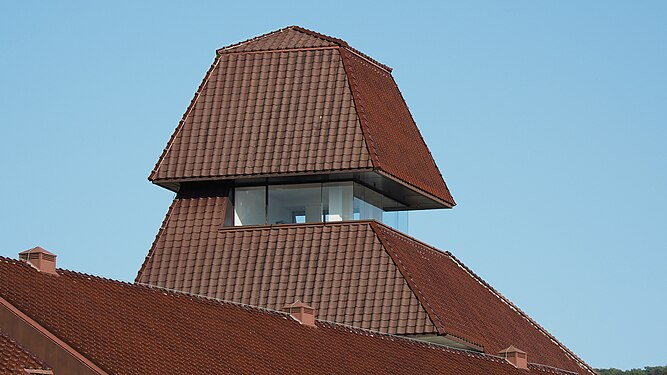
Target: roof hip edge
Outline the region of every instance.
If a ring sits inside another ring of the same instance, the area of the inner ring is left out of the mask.
[[[154,168],[147,179],[152,182],[157,179],[158,172],[162,164],[166,158],[177,137],[182,130],[188,117],[191,113],[201,94],[204,88],[208,82],[213,72],[217,67],[220,61],[220,56],[216,56],[213,62],[205,75],[194,96],[176,128],[164,149]]]
[[[409,271],[404,266],[397,253],[393,248],[383,233],[379,229],[377,222],[370,222],[369,224],[384,248],[405,279],[409,287],[424,309],[441,336],[447,335],[453,337],[478,348],[483,351],[484,347],[478,343],[451,333],[446,330],[443,320],[441,319],[432,307],[412,277]],[[403,235],[402,233],[394,230],[391,231]]]
[[[515,311],[522,317],[564,351],[566,355],[571,357],[579,366],[587,370],[592,374],[596,374],[593,368],[585,362],[559,341],[555,337],[512,302],[479,276],[452,254],[449,251],[447,254],[456,264],[473,277],[476,281],[489,290],[489,291]],[[557,369],[559,369],[555,367],[544,365],[540,365]]]
[[[339,52],[343,66],[347,76],[347,80],[351,91],[357,114],[364,138],[365,143],[374,168],[380,169],[381,167],[376,145],[372,136],[368,120],[361,98],[361,94],[357,83],[355,74],[351,66],[346,50],[342,48],[339,48]]]

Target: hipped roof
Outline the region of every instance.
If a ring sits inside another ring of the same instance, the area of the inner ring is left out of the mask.
[[[450,375],[518,375],[526,373],[497,356],[464,351],[423,343],[394,336],[318,320],[315,327],[304,326],[285,313],[252,307],[151,287],[129,284],[65,270],[58,270],[59,277],[52,277],[39,272],[23,262],[0,257],[0,297],[108,374],[192,374],[217,373],[292,374],[296,373],[319,374],[345,373],[352,374],[401,374],[434,373]],[[565,374],[564,372],[530,364],[530,372],[536,374]]]
[[[350,325],[389,333],[410,335],[437,334],[495,354],[511,345],[517,346],[529,354],[529,361],[580,373],[591,373],[591,368],[543,328],[464,265],[449,252],[443,252],[381,224],[367,221],[245,227],[221,227],[227,205],[224,197],[210,198],[177,198],[170,208],[162,228],[137,277],[138,282],[259,306],[278,309],[296,298],[316,308],[321,318]]]
[[[443,207],[452,207],[455,203],[427,147],[391,74],[391,69],[350,47],[346,42],[298,27],[292,26],[247,41],[219,49],[213,63],[149,177],[152,182],[171,188],[182,182],[208,180],[239,180],[262,177],[355,173],[373,171],[437,202]]]

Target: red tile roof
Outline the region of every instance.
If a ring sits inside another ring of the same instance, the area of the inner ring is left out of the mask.
[[[462,351],[414,341],[398,337],[321,321],[316,322],[316,328],[301,325],[286,314],[144,286],[128,284],[64,270],[58,270],[60,277],[45,276],[23,262],[0,257],[0,296],[65,342],[109,374],[249,373],[257,374],[298,373],[326,374],[337,373],[391,374],[426,373],[481,375],[495,374],[502,375],[526,374],[504,360],[494,356]],[[530,372],[535,374],[564,373],[531,364]]]
[[[365,136],[370,149],[375,168],[384,171],[406,183],[444,200],[452,205],[455,203],[427,147],[391,74],[362,58],[346,50],[341,50],[352,89],[358,113],[365,130]]]
[[[255,37],[248,40],[218,49],[217,53],[228,53],[251,52],[275,50],[298,49],[339,46],[347,43],[341,40],[333,38],[294,26],[288,27]]]
[[[0,330],[0,374],[27,374],[24,369],[33,369],[48,370],[51,368],[37,357],[10,337]]]
[[[378,171],[449,206],[455,204],[431,156],[387,67],[352,49],[343,41],[297,27],[290,27],[221,49],[148,179],[162,185],[187,181],[251,178],[261,176],[304,175],[350,172]]]
[[[317,308],[321,317],[341,323],[396,334],[429,334],[452,335],[494,354],[511,345],[526,351],[533,362],[581,373],[590,373],[590,368],[529,317],[468,269],[449,253],[445,253],[382,225],[368,221],[319,224],[220,228],[214,243],[211,228],[204,237],[195,236],[200,229],[182,218],[195,215],[188,209],[206,205],[185,200],[174,203],[180,209],[163,231],[181,234],[180,242],[167,244],[157,241],[137,277],[138,282],[219,298],[277,309],[297,298]],[[207,242],[204,247],[197,242],[202,238]]]
[[[572,371],[587,371],[592,374],[592,369],[527,315],[463,264],[449,252],[442,252],[437,249],[382,225],[376,225],[377,232],[413,290],[426,308],[441,334],[451,334],[481,345],[489,353],[497,353],[511,345],[519,348],[527,352],[531,361]]]
[[[171,272],[177,268],[183,269],[187,263],[190,267],[194,267],[194,255],[201,251],[210,251],[216,248],[216,243],[218,235],[217,228],[223,224],[226,211],[227,197],[205,197],[203,198],[176,198],[170,207],[152,246],[137,276],[137,282],[145,279],[144,273],[158,273],[152,269],[160,269],[164,272],[152,279],[155,285],[168,285],[178,286],[178,289],[186,290],[192,281],[183,273],[178,274]],[[198,263],[198,267],[203,266]]]
[[[150,255],[137,278],[137,282],[278,310],[290,302],[300,300],[316,308],[320,318],[357,327],[398,334],[430,334],[438,332],[423,308],[415,298],[408,284],[383,248],[378,238],[368,224],[348,223],[333,225],[278,226],[274,227],[232,227],[217,232],[217,239],[214,243],[210,235],[202,237],[206,243],[201,245],[187,238],[197,230],[189,221],[180,221],[183,239],[189,246],[173,244],[167,252],[165,245],[159,243],[157,251]],[[182,217],[192,216],[199,206],[186,199],[175,204]],[[169,227],[169,232],[179,232],[179,225]]]

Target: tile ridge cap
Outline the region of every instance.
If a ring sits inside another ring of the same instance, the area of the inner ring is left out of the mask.
[[[177,203],[180,203],[180,200],[175,195],[174,198],[168,209],[167,213],[161,224],[161,225],[150,248],[148,253],[144,259],[144,260],[134,280],[136,284],[138,282],[144,271],[148,263],[152,258],[155,254],[155,251],[158,243],[165,231],[167,226],[169,223],[175,207]]]
[[[575,361],[579,366],[587,370],[592,374],[596,374],[593,368],[581,359],[543,327],[539,324],[510,300],[493,287],[468,267],[456,257],[452,253],[448,252],[448,256],[461,268],[465,271],[479,283],[512,309],[540,332],[553,342],[558,347],[569,357]],[[559,369],[559,368],[546,365],[542,365],[545,366]],[[561,369],[561,370],[568,371],[568,370]]]
[[[440,335],[449,335],[480,348],[484,349],[484,346],[471,340],[451,333],[446,330],[443,320],[436,312],[428,301],[425,295],[414,280],[409,270],[405,267],[393,246],[389,242],[385,234],[379,228],[376,222],[370,224],[378,239],[381,243],[383,247],[401,273],[409,287],[419,302],[426,311],[429,317]],[[394,230],[392,232],[402,235],[402,233]],[[383,224],[382,224],[385,228],[387,227]]]
[[[438,166],[418,126],[406,101],[393,76],[389,75],[390,78],[394,87],[398,93],[409,115],[410,120],[417,131],[418,136],[419,134],[419,139],[425,148],[429,155],[432,163],[439,176],[445,190],[449,195],[451,199],[452,206],[456,205],[454,198],[446,183]]]
[[[337,46],[347,46],[348,44],[344,40],[333,37],[310,30],[296,25],[291,25],[256,36],[216,49],[216,54],[220,54],[233,51],[235,49],[268,37],[290,30],[296,31],[307,35],[336,45]]]
[[[149,176],[148,180],[152,182],[156,180],[158,172],[162,164],[165,160],[172,147],[174,142],[184,127],[186,122],[193,110],[197,102],[209,80],[213,72],[217,67],[221,60],[220,56],[216,55],[215,59],[206,73],[187,109],[186,110],[169,140],[157,162]]]
[[[381,166],[376,144],[371,133],[371,129],[361,97],[361,95],[356,77],[350,63],[350,59],[347,55],[347,50],[343,48],[339,48],[339,52],[341,56],[341,60],[346,74],[348,83],[353,99],[355,106],[355,110],[361,126],[366,146],[373,165],[374,169],[381,169]]]

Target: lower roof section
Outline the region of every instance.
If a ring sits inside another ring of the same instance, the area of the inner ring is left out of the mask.
[[[28,374],[27,370],[42,370],[41,373],[50,374],[50,368],[45,362],[5,333],[0,326],[0,373],[5,374]]]
[[[191,293],[275,309],[297,299],[313,305],[323,319],[357,327],[404,335],[438,335],[466,346],[494,354],[512,345],[526,351],[533,362],[578,373],[592,373],[592,369],[529,317],[496,291],[448,252],[443,252],[376,222],[370,221],[242,227],[223,227],[220,222],[225,215],[224,198],[176,198],[162,228],[137,277],[138,282]]]
[[[191,374],[222,373],[283,374],[305,373],[312,374],[348,373],[353,374],[396,374],[435,373],[449,375],[526,375],[526,370],[518,369],[505,360],[496,356],[453,349],[399,337],[318,320],[313,327],[303,325],[285,313],[221,301],[158,288],[120,282],[64,270],[57,270],[58,276],[41,273],[24,262],[0,257],[0,298],[59,338],[108,374]],[[530,364],[529,374],[567,374],[569,373]]]

